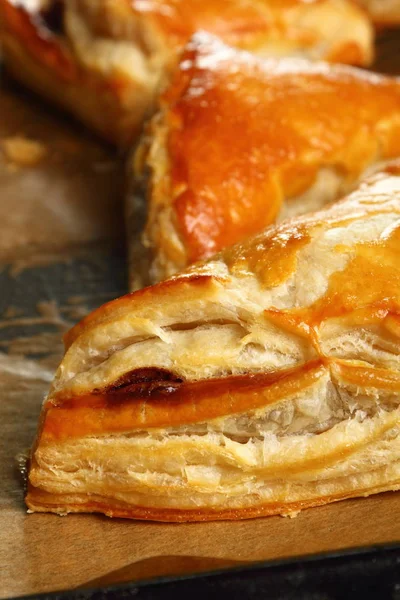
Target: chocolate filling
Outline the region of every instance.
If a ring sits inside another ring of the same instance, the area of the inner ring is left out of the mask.
[[[53,33],[57,35],[62,35],[64,32],[64,0],[54,0],[51,4],[47,9],[40,12],[40,17],[43,25]]]
[[[183,382],[183,379],[178,377],[173,373],[165,369],[153,368],[143,368],[133,370],[125,374],[111,385],[105,388],[92,390],[94,394],[131,394],[141,396],[150,396],[156,393],[167,393],[175,392]]]

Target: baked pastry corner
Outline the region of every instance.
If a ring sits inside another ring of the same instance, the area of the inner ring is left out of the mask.
[[[213,0],[154,0],[147,2],[135,0],[0,0],[0,31],[3,57],[7,67],[18,80],[74,115],[106,139],[127,148],[140,132],[144,119],[153,112],[158,91],[164,85],[176,62],[177,53],[194,32],[203,29],[220,36],[227,42],[261,55],[302,55],[311,59],[321,59],[361,65],[371,64],[373,53],[373,28],[366,14],[349,0],[252,0],[225,0],[221,3]]]
[[[131,289],[138,289],[166,278],[191,264],[260,231],[276,220],[318,210],[350,191],[367,172],[400,155],[400,80],[347,66],[289,58],[262,59],[228,46],[210,34],[202,32],[195,35],[185,48],[172,80],[160,98],[158,111],[145,129],[139,146],[129,163],[131,182],[126,200],[126,217],[130,258]]]
[[[225,251],[167,281],[115,300],[96,310],[66,335],[66,352],[43,408],[30,466],[27,505],[31,510],[57,513],[98,512],[111,516],[170,521],[236,519],[296,512],[304,508],[400,488],[400,262],[400,164],[396,165],[362,183],[357,191],[325,211],[287,221]]]

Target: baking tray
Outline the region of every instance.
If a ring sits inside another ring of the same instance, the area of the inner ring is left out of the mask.
[[[255,593],[274,598],[343,598],[360,590],[367,599],[379,588],[379,598],[399,598],[400,494],[388,493],[307,510],[294,519],[276,517],[235,522],[168,524],[127,521],[95,515],[75,515],[64,518],[43,514],[26,515],[23,499],[23,487],[16,457],[24,453],[32,442],[42,401],[62,353],[61,337],[64,331],[91,309],[127,291],[126,267],[122,213],[123,161],[114,151],[89,135],[83,128],[2,77],[0,85],[0,420],[2,436],[0,447],[0,598],[47,593],[65,589],[69,598],[108,598],[112,595],[149,597],[222,595],[254,597]],[[13,163],[1,150],[4,140],[20,135],[38,140],[44,146],[46,157],[32,168]],[[395,31],[380,37],[377,70],[400,73],[399,33]],[[313,555],[320,558],[298,558]],[[122,587],[108,588],[119,583]]]
[[[400,596],[400,548],[390,546],[312,557],[302,557],[295,561],[279,561],[255,564],[248,568],[224,570],[200,575],[188,575],[177,578],[166,577],[124,585],[104,587],[100,589],[81,590],[35,596],[44,600],[64,600],[68,598],[75,600],[103,600],[134,597],[144,600],[186,599],[190,595],[192,599],[219,598],[259,600],[260,597],[272,600],[342,600],[346,598],[355,598],[387,600],[397,600]]]

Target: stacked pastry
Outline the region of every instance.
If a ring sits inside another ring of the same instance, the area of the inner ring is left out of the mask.
[[[30,510],[60,512],[101,511],[106,515],[172,521],[226,519],[294,513],[305,507],[400,488],[400,166],[363,183],[357,191],[330,209],[274,226],[169,280],[106,304],[77,325],[66,337],[66,352],[43,408],[36,444],[33,448],[27,502]]]
[[[319,209],[348,192],[365,175],[389,160],[400,156],[400,78],[391,78],[351,67],[291,58],[263,60],[227,46],[210,34],[199,33],[186,46],[170,84],[160,98],[158,111],[148,125],[138,149],[130,161],[131,191],[127,200],[127,216],[131,263],[131,288],[135,289],[162,280],[198,260],[206,258],[225,247],[259,231],[274,221]],[[144,225],[144,235],[138,234]]]
[[[72,112],[107,139],[127,146],[140,130],[144,117],[153,112],[157,92],[174,67],[180,48],[196,30],[202,29],[218,35],[228,43],[250,50],[260,55],[302,55],[310,58],[364,65],[370,64],[373,56],[373,31],[367,15],[349,0],[171,0],[17,0],[0,0],[0,22],[3,51],[7,66],[17,78]]]
[[[36,441],[32,450],[27,501],[30,510],[61,513],[98,511],[109,515],[170,521],[222,519],[296,513],[303,508],[400,487],[400,376],[399,372],[400,300],[400,162],[389,162],[400,157],[400,80],[325,61],[367,65],[372,59],[372,27],[366,10],[347,0],[227,0],[222,3],[172,0],[33,0],[0,0],[1,32],[6,64],[22,81],[66,107],[108,139],[127,146],[136,136],[147,115],[153,115],[128,163],[130,186],[127,209],[133,289],[155,283],[99,308],[66,334],[66,352],[43,407]],[[394,1],[377,11],[374,3],[364,2],[376,23],[396,21]]]

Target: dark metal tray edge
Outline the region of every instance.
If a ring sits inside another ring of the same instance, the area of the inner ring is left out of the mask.
[[[201,573],[158,577],[141,581],[91,589],[78,589],[19,597],[28,600],[34,598],[42,600],[107,600],[111,598],[122,598],[139,597],[144,600],[152,599],[183,598],[193,600],[202,597],[240,599],[246,598],[253,599],[267,598],[271,600],[337,600],[345,598],[382,599],[400,600],[400,542],[389,544],[358,548],[278,560],[257,562],[250,565]]]

